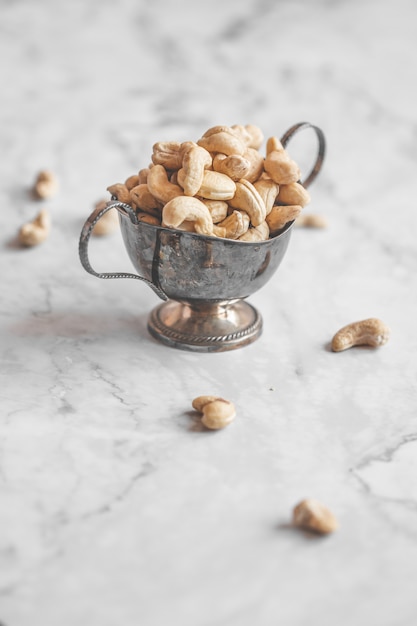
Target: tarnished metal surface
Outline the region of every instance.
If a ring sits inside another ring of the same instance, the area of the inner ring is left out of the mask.
[[[292,229],[289,224],[282,234],[263,242],[249,243],[204,236],[192,233],[164,228],[143,223],[133,224],[127,216],[120,216],[122,234],[129,256],[136,270],[171,299],[178,300],[227,300],[247,297],[262,287],[277,269],[286,251]]]

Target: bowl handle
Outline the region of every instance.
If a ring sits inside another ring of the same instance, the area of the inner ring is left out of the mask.
[[[281,139],[281,142],[284,148],[285,148],[291,138],[298,132],[303,129],[312,128],[316,133],[318,141],[318,148],[317,157],[312,169],[304,181],[298,181],[306,188],[314,181],[321,169],[325,153],[326,145],[324,133],[320,128],[307,122],[300,122],[288,129]]]
[[[98,273],[91,266],[88,255],[88,246],[90,237],[95,226],[102,216],[110,210],[115,208],[121,213],[129,217],[133,224],[138,224],[137,216],[134,211],[129,205],[117,201],[107,202],[107,205],[103,208],[98,207],[87,219],[82,229],[79,242],[79,257],[82,265],[87,272],[101,279],[130,278],[144,281],[163,301],[168,299],[163,291],[146,278],[136,274],[128,273]]]

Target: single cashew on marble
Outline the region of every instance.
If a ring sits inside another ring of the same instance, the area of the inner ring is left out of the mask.
[[[202,413],[202,422],[205,427],[212,430],[216,430],[224,428],[234,420],[236,416],[236,412],[234,404],[231,402],[222,398],[213,396],[199,396],[193,400],[192,405],[194,409]]]
[[[117,209],[113,208],[105,213],[96,224],[92,232],[93,236],[105,236],[110,234],[116,231],[118,227],[119,223],[118,214]],[[95,205],[95,209],[104,209],[107,204],[107,200],[99,200]]]
[[[213,235],[213,224],[210,213],[208,209],[203,202],[196,198],[191,196],[180,196],[174,198],[165,204],[162,213],[162,225],[167,227],[178,228],[184,222],[194,222],[194,226],[195,232],[204,235]]]
[[[390,330],[388,326],[378,318],[370,318],[349,324],[340,329],[334,336],[331,343],[331,347],[334,352],[340,352],[355,346],[366,345],[375,348],[386,344],[390,336]]]
[[[312,228],[326,228],[328,224],[326,218],[321,215],[317,214],[300,214],[295,221],[295,226],[299,227]]]
[[[312,498],[308,498],[303,500],[294,507],[293,514],[293,522],[294,526],[320,534],[329,534],[335,531],[339,526],[338,520],[331,511],[317,500]]]
[[[48,211],[46,209],[42,209],[33,221],[27,223],[22,226],[19,231],[18,236],[19,243],[24,246],[29,247],[35,246],[45,241],[49,234],[50,230],[50,219]]]
[[[59,186],[58,181],[55,175],[52,171],[47,170],[43,170],[38,173],[35,181],[33,189],[34,195],[39,199],[46,199],[51,197],[57,193]]]

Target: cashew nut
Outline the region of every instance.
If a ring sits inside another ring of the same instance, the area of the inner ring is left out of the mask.
[[[280,185],[289,184],[298,181],[301,175],[300,170],[296,162],[291,159],[285,151],[272,150],[267,156],[264,161],[264,169],[274,181]]]
[[[168,202],[175,197],[183,195],[183,189],[178,185],[169,182],[167,172],[163,165],[157,164],[149,170],[147,181],[147,185],[150,192],[158,201],[164,204]]]
[[[261,147],[262,143],[263,143],[264,137],[262,130],[257,126],[250,124],[246,124],[245,128],[251,138],[249,144],[248,142],[248,147],[257,150]]]
[[[273,236],[289,222],[295,220],[301,212],[301,206],[279,206],[275,205],[272,209],[270,213],[266,216],[266,220],[270,229],[271,235]]]
[[[236,154],[242,156],[245,152],[247,147],[245,143],[242,139],[239,133],[234,130],[230,127],[224,126],[217,126],[208,130],[196,143],[210,152],[221,153],[228,155]]]
[[[138,184],[146,184],[147,182],[147,178],[150,168],[143,168],[139,170],[138,175]]]
[[[212,220],[215,225],[220,222],[226,218],[229,206],[228,206],[227,202],[220,200],[214,200],[200,199],[207,207],[211,215]]]
[[[225,231],[224,237],[231,239],[239,239],[242,235],[248,231],[250,223],[250,219],[247,212],[238,210],[234,210],[227,218],[220,222],[217,226],[223,228]]]
[[[202,185],[198,191],[198,195],[211,200],[229,200],[235,195],[236,189],[236,183],[228,176],[221,173],[209,170],[205,170],[204,172]],[[180,175],[181,169],[178,174]],[[181,182],[180,176],[179,181]]]
[[[140,184],[130,190],[130,203],[136,208],[151,215],[153,215],[157,217],[161,215],[162,205],[150,192],[147,184]]]
[[[33,191],[35,196],[40,199],[46,199],[52,197],[57,191],[59,187],[58,181],[54,173],[48,170],[43,170],[39,172],[35,181]]]
[[[125,185],[129,191],[133,188],[140,184],[139,181],[139,177],[136,173],[135,175],[129,176],[125,181]]]
[[[294,526],[321,534],[329,534],[333,532],[339,527],[339,523],[333,513],[325,506],[315,499],[309,498],[302,501],[294,507],[293,514],[293,522]]]
[[[144,212],[137,212],[136,214],[139,221],[149,224],[158,226],[161,225],[161,220],[157,217],[148,213]]]
[[[108,235],[112,233],[117,229],[119,224],[118,213],[116,209],[111,209],[104,214],[96,224],[92,232],[93,236],[104,236]],[[104,209],[107,204],[107,200],[99,200],[95,205],[95,209]]]
[[[323,216],[316,214],[302,214],[297,217],[294,225],[298,227],[315,228],[327,228],[327,220]]]
[[[240,241],[253,242],[268,240],[269,236],[269,228],[266,220],[256,227],[247,229],[249,230],[237,239]]]
[[[332,350],[336,352],[342,351],[350,348],[354,346],[365,345],[376,348],[385,344],[389,340],[390,334],[390,330],[388,326],[378,318],[371,318],[349,324],[340,329],[333,337],[331,345]]]
[[[180,151],[181,145],[179,142],[173,141],[155,143],[153,147],[152,162],[156,165],[163,165],[167,169],[178,169],[181,167],[182,159],[182,155]]]
[[[277,199],[279,203],[290,205],[298,205],[304,207],[310,202],[311,198],[308,192],[303,185],[297,182],[295,182],[288,184],[282,184],[279,188],[278,198]]]
[[[255,148],[248,147],[246,151],[243,156],[250,162],[250,167],[244,178],[252,183],[259,179],[264,171],[264,160],[261,154]]]
[[[266,153],[267,157],[272,151],[284,152],[284,148],[281,142],[277,137],[273,136],[268,138],[266,145]]]
[[[242,178],[246,178],[246,174],[250,171],[251,165],[250,161],[241,155],[228,155],[217,153],[213,160],[213,169],[218,172],[225,174],[235,181],[239,180]]]
[[[50,219],[48,211],[46,209],[42,209],[32,222],[28,222],[21,227],[18,234],[18,239],[21,245],[31,247],[41,243],[48,237],[50,230]]]
[[[185,221],[189,221],[194,222],[195,232],[204,235],[213,235],[213,224],[210,213],[205,204],[196,198],[191,196],[178,196],[167,202],[163,208],[162,215],[162,225],[167,227],[178,228]]]
[[[255,227],[259,225],[265,220],[266,214],[266,207],[260,195],[252,183],[244,179],[243,179],[236,183],[236,191],[234,196],[230,199],[229,203],[233,208],[242,209],[248,213],[252,224]]]
[[[266,211],[266,216],[270,213],[273,207],[279,191],[279,185],[270,179],[260,179],[253,183],[255,187],[262,199],[265,205]]]
[[[191,147],[185,151],[182,162],[182,166],[183,176],[181,185],[184,190],[184,194],[188,196],[194,196],[199,190],[203,182],[204,174],[205,169],[212,165],[212,157],[208,151],[200,146],[196,145]]]
[[[116,197],[118,201],[127,204],[131,204],[131,199],[130,192],[126,185],[121,183],[115,183],[117,184],[110,185],[107,189],[111,195]]]
[[[241,241],[260,241],[278,233],[286,223],[298,216],[301,207],[306,205],[311,198],[299,180],[300,172],[298,166],[290,157],[277,137],[269,137],[266,147],[266,158],[258,151],[264,139],[261,129],[253,125],[236,125],[231,126],[219,125],[209,128],[197,142],[183,141],[156,142],[153,147],[152,162],[136,174],[128,177],[123,185],[119,183],[108,187],[109,192],[120,201],[131,205],[137,212],[139,220],[157,224],[161,218],[163,207],[176,198],[183,199],[167,208],[164,225],[169,227],[170,219],[176,228]],[[183,198],[194,198],[198,202],[187,204]],[[153,219],[145,218],[142,213],[150,215]],[[179,214],[180,208],[185,211],[184,215]],[[206,219],[211,214],[211,223]],[[174,211],[174,217],[170,216],[170,211]],[[199,215],[195,220],[195,210]]]
[[[222,429],[231,423],[236,418],[236,411],[233,403],[225,399],[213,396],[199,396],[193,400],[192,407],[203,414],[203,416],[201,420],[205,427],[212,430]]]

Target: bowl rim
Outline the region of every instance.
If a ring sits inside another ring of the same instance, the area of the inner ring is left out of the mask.
[[[265,240],[255,241],[251,242],[247,241],[241,241],[237,239],[224,238],[213,235],[205,235],[176,228],[153,224],[139,220],[135,223],[130,219],[129,215],[121,211],[118,211],[120,218],[125,218],[129,224],[135,227],[139,226],[153,230],[167,232],[193,238],[202,239],[220,243],[237,243],[249,246],[264,246],[280,238],[293,228],[295,220],[292,220],[284,225],[276,235]]]

